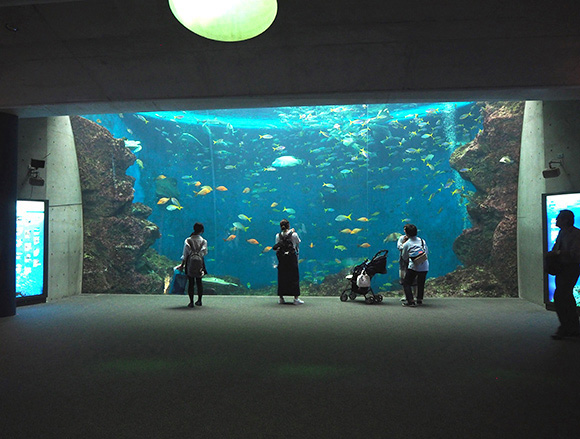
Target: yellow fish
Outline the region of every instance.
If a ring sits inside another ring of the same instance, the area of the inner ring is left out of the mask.
[[[160,198],[157,203],[159,205],[167,203],[170,199],[169,197],[162,197],[164,198]]]
[[[341,251],[345,251],[346,249],[347,248],[343,245],[336,245],[338,246],[334,246],[334,248],[339,250]]]
[[[217,189],[215,190],[220,191],[227,191],[228,189],[224,186],[219,186],[215,188]]]
[[[212,191],[212,188],[208,186],[203,186],[196,194],[196,196],[202,196],[206,195]]]
[[[369,219],[365,217],[360,217],[362,218],[358,218],[357,221],[364,222],[368,222],[369,220]]]
[[[365,242],[366,243],[359,244],[358,247],[365,248],[369,248],[371,245],[369,243]]]
[[[246,194],[250,192],[252,190],[248,187],[246,187],[243,191],[244,194]]]
[[[264,253],[269,252],[272,248],[271,246],[267,246],[263,249],[262,253]]]
[[[350,233],[352,234],[356,234],[362,231],[364,229],[358,228],[354,228],[356,229],[352,229]]]
[[[346,228],[342,230],[341,229],[340,233],[351,234],[352,232],[352,230],[348,228]]]
[[[231,241],[236,238],[236,235],[234,234],[229,235],[226,239],[223,240],[227,242],[230,241]]]
[[[270,207],[273,208],[279,205],[278,204],[277,202],[273,202]]]
[[[250,238],[252,239],[248,239],[247,242],[254,245],[259,245],[259,243],[256,239]]]

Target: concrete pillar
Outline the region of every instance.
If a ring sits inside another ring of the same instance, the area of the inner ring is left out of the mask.
[[[520,296],[537,304],[544,304],[543,244],[541,193],[580,192],[580,175],[578,171],[580,160],[580,101],[551,101],[549,102],[527,102],[525,108],[522,137],[518,190],[518,277]],[[542,170],[547,168],[549,160],[556,160],[561,158],[563,162],[561,174],[558,178],[546,179],[542,178]]]
[[[18,140],[18,120],[16,116],[0,113],[0,151],[2,156],[0,162],[0,230],[3,230],[0,234],[0,317],[12,316],[16,314],[15,284],[16,280],[15,275],[16,245],[15,241],[16,235],[16,210],[17,188],[17,162]]]
[[[30,158],[46,159],[45,178],[46,183],[44,187],[30,187],[24,179],[19,189],[19,195],[26,198],[45,199],[49,200],[48,274],[47,299],[51,300],[80,294],[82,281],[83,242],[82,203],[79,173],[72,128],[68,117],[53,117],[34,119],[22,119],[20,126],[19,173],[26,172]]]
[[[542,171],[545,167],[544,149],[543,101],[530,101],[525,104],[522,133],[519,169],[517,219],[518,267],[518,287],[520,297],[538,304],[543,304],[543,297],[544,279],[542,270],[543,264],[542,229],[542,217],[541,194],[545,192],[545,181],[542,176]]]

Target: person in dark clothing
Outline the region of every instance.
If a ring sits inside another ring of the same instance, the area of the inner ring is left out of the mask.
[[[197,284],[198,299],[195,303],[198,306],[202,306],[203,289],[202,276],[206,274],[204,257],[208,252],[207,241],[201,235],[204,231],[204,225],[198,222],[194,224],[194,231],[185,241],[181,265],[177,268],[181,270],[185,269],[188,277],[188,293],[190,301],[187,307],[194,308],[194,288]]]
[[[294,296],[294,304],[298,305],[304,303],[299,297],[300,293],[299,276],[298,261],[299,245],[301,241],[298,235],[294,229],[290,229],[290,224],[287,219],[283,219],[280,223],[281,230],[276,236],[276,242],[273,248],[276,252],[278,260],[278,288],[279,304],[285,304],[284,295]]]
[[[561,210],[556,219],[556,226],[560,228],[556,241],[551,251],[552,256],[557,255],[559,262],[559,268],[558,272],[555,276],[555,282],[554,303],[559,321],[560,325],[556,333],[552,335],[553,339],[559,340],[565,337],[576,337],[580,336],[580,326],[576,302],[573,293],[576,283],[580,275],[580,229],[574,227],[574,213],[569,210]]]

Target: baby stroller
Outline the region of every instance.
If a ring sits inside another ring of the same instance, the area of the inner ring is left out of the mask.
[[[382,294],[375,294],[370,286],[370,281],[376,273],[385,274],[387,273],[386,265],[388,250],[381,250],[375,254],[371,260],[365,259],[365,261],[352,269],[352,273],[345,277],[350,283],[350,288],[345,289],[340,296],[341,302],[346,302],[348,299],[355,300],[358,295],[364,295],[366,304],[373,304],[382,302],[383,298]]]

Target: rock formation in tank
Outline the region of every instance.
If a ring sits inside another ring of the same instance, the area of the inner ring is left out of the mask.
[[[80,176],[83,206],[84,252],[83,285],[82,293],[163,294],[165,279],[172,262],[167,259],[159,263],[159,257],[152,257],[150,247],[160,235],[159,228],[153,223],[146,219],[151,213],[151,208],[140,203],[133,203],[133,177],[127,176],[125,172],[135,161],[135,156],[124,144],[123,140],[113,138],[109,131],[99,125],[80,117],[70,117],[75,139]]]
[[[517,208],[517,188],[519,168],[519,160],[524,102],[495,102],[482,105],[483,129],[472,142],[456,149],[450,159],[451,166],[459,172],[464,179],[473,183],[476,189],[475,194],[467,195],[467,209],[472,225],[455,240],[453,248],[464,267],[448,275],[429,281],[429,290],[436,294],[492,297],[501,296],[517,296],[517,250],[516,246]]]

